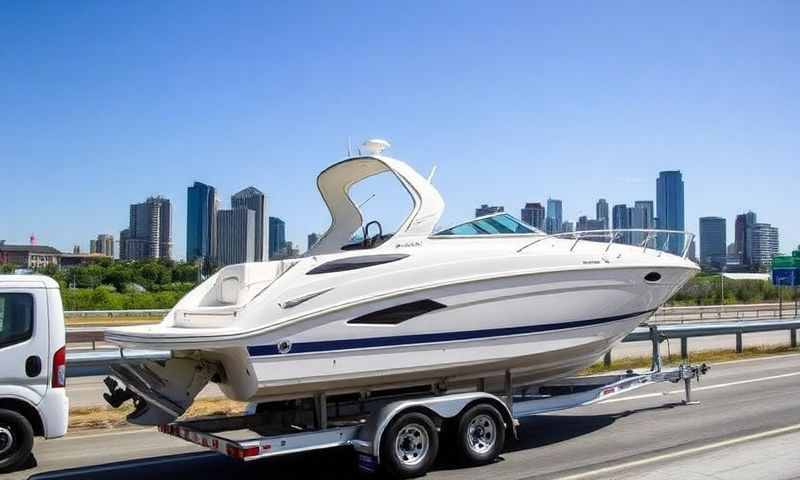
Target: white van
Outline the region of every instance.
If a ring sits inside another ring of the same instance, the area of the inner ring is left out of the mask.
[[[65,390],[66,370],[65,330],[62,304],[58,284],[51,278],[39,275],[0,275],[0,471],[9,471],[28,459],[32,449],[34,436],[53,438],[64,436],[67,429],[69,404]]]

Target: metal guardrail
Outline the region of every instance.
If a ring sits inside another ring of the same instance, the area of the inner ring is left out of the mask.
[[[743,334],[779,331],[789,331],[789,343],[793,348],[797,348],[797,331],[800,327],[800,317],[789,320],[763,321],[744,321],[715,323],[669,324],[657,325],[660,340],[681,339],[681,358],[688,358],[688,339],[694,337],[732,335],[736,336],[736,351],[741,353],[743,349]],[[169,358],[169,352],[146,350],[127,350],[115,348],[107,348],[95,351],[96,343],[103,341],[103,327],[76,327],[67,329],[67,343],[92,342],[93,350],[80,352],[68,351],[68,376],[94,375],[98,374],[97,369],[104,369],[111,362],[123,359],[131,359],[144,360]],[[639,327],[624,338],[622,342],[636,342],[651,341],[649,327]],[[611,351],[603,360],[608,366],[611,361]]]
[[[704,321],[735,320],[753,320],[775,318],[791,318],[800,316],[800,307],[797,303],[787,302],[782,304],[778,303],[746,304],[673,307],[661,307],[648,322],[658,324],[665,323],[680,323]]]
[[[169,309],[137,309],[132,310],[97,310],[75,311],[64,311],[64,318],[105,317],[113,318],[122,317],[162,317],[170,311]]]

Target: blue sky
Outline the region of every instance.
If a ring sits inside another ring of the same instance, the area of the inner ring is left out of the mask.
[[[184,255],[186,189],[195,179],[218,187],[227,205],[231,194],[251,184],[268,193],[269,213],[287,220],[288,238],[305,246],[306,233],[325,230],[329,219],[313,183],[317,172],[343,156],[349,136],[356,143],[371,136],[392,141],[392,154],[427,173],[433,164],[439,165],[435,180],[448,205],[443,225],[469,217],[478,203],[500,204],[518,215],[523,202],[562,198],[567,220],[594,213],[595,199],[605,197],[612,204],[654,198],[658,170],[681,169],[686,180],[686,228],[696,232],[698,216],[726,216],[731,242],[734,214],[750,209],[779,228],[784,252],[800,242],[797,197],[800,174],[800,3],[794,2],[394,2],[87,2],[22,2],[5,4],[0,20],[0,238],[17,244],[34,232],[41,242],[66,250],[106,231],[117,235],[127,225],[128,205],[156,193],[173,199],[175,254]],[[364,208],[378,218],[393,202],[381,193]]]

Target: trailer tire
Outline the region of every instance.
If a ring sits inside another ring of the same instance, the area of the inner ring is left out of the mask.
[[[33,440],[34,434],[33,429],[29,421],[22,415],[16,411],[4,409],[0,409],[0,472],[6,472],[13,469],[29,458],[33,447]]]
[[[455,443],[458,456],[463,463],[470,465],[480,465],[489,463],[495,460],[503,450],[506,436],[506,425],[502,416],[495,407],[487,403],[480,403],[468,409],[459,416],[455,436]]]
[[[385,471],[392,477],[405,479],[424,475],[432,466],[437,456],[439,447],[439,439],[437,430],[432,420],[425,414],[418,412],[411,412],[397,416],[381,436],[381,463]]]

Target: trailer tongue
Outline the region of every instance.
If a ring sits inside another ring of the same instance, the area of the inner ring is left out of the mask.
[[[395,477],[406,478],[425,474],[436,458],[440,439],[455,440],[454,446],[466,465],[489,463],[501,453],[507,436],[515,435],[519,419],[528,416],[594,404],[648,385],[664,382],[684,382],[685,392],[684,404],[692,404],[691,393],[692,380],[699,380],[710,368],[704,364],[695,366],[685,364],[673,369],[661,369],[658,332],[651,326],[653,349],[652,368],[646,372],[570,378],[552,384],[515,389],[513,375],[507,371],[505,378],[506,392],[501,396],[482,391],[480,379],[472,391],[449,392],[441,390],[441,385],[430,385],[424,388],[330,396],[320,392],[312,398],[250,405],[248,415],[192,419],[161,425],[160,431],[240,460],[246,461],[312,450],[350,445],[357,451],[361,470],[373,471],[382,466]]]

